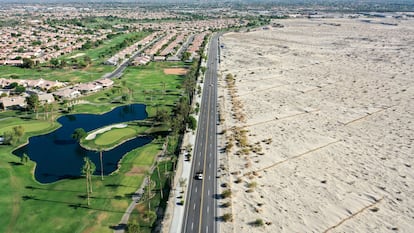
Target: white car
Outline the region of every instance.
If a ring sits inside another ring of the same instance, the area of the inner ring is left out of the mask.
[[[202,172],[198,172],[198,174],[197,172],[195,178],[198,180],[202,180],[203,179],[203,175]]]

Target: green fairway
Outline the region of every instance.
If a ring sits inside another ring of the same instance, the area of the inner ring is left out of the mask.
[[[148,32],[134,32],[127,34],[120,34],[109,40],[104,41],[100,46],[86,50],[78,50],[66,55],[59,57],[60,60],[71,60],[72,58],[81,59],[85,56],[89,56],[91,58],[92,64],[82,69],[74,69],[70,67],[62,68],[52,68],[44,66],[36,68],[30,69],[8,66],[0,66],[0,78],[5,78],[16,77],[22,79],[39,79],[41,78],[47,80],[55,81],[55,80],[75,83],[92,81],[100,78],[104,75],[111,72],[115,69],[115,66],[103,65],[103,62],[119,51],[114,48],[123,43],[124,40],[133,38],[136,42],[148,35]]]
[[[126,103],[145,103],[147,106],[147,110],[149,117],[153,117],[156,113],[156,108],[165,109],[170,112],[171,112],[173,106],[176,102],[183,92],[181,85],[184,78],[178,75],[168,75],[164,73],[164,69],[174,67],[183,67],[186,65],[182,62],[162,62],[158,63],[151,63],[147,66],[135,67],[129,67],[126,69],[122,78],[114,80],[116,85],[112,89],[101,91],[101,92],[84,97],[82,99],[97,105],[99,108],[110,108],[114,106],[108,105],[108,100],[118,100],[125,104]],[[96,105],[91,105],[85,109],[81,106],[75,108],[75,112],[89,112],[88,109],[95,111],[94,109]],[[124,102],[120,99],[124,95],[128,95],[130,100]]]
[[[0,201],[0,232],[82,232],[86,231],[95,232],[112,232],[110,226],[116,225],[122,216],[130,201],[129,195],[137,189],[144,178],[144,170],[128,174],[134,166],[142,166],[149,167],[153,162],[156,154],[161,149],[161,145],[152,143],[128,153],[121,162],[119,171],[101,181],[99,177],[93,177],[93,192],[90,206],[86,206],[85,195],[85,180],[81,178],[72,180],[66,180],[42,186],[34,181],[30,172],[35,164],[19,165],[17,157],[4,155],[11,152],[10,147],[0,147],[0,182],[2,189]]]
[[[17,126],[21,126],[25,129],[23,130],[27,133],[30,133],[40,131],[54,126],[56,124],[47,121],[33,120],[23,120],[19,118],[11,118],[0,121],[0,135],[4,135],[2,134],[7,131],[11,131],[13,127]]]
[[[127,68],[122,78],[115,80],[115,87],[81,98],[84,104],[75,105],[72,113],[92,113],[101,114],[121,105],[133,103],[141,103],[146,104],[149,117],[146,122],[128,122],[128,128],[114,129],[98,135],[88,146],[112,147],[137,135],[150,134],[154,136],[153,142],[127,153],[119,163],[119,169],[112,174],[105,177],[103,181],[97,176],[92,177],[93,189],[90,207],[86,205],[86,191],[85,178],[67,179],[45,185],[37,183],[33,177],[34,163],[21,164],[20,159],[11,153],[16,147],[5,145],[0,145],[0,184],[2,188],[0,195],[0,232],[113,232],[113,227],[118,224],[131,200],[131,194],[135,192],[154,163],[156,156],[161,152],[165,138],[165,134],[169,129],[168,125],[157,123],[154,118],[157,109],[165,109],[170,113],[181,95],[183,77],[176,75],[165,75],[163,69],[171,67],[183,67],[185,63],[152,63],[148,66]],[[2,112],[0,116],[0,134],[11,129],[15,126],[21,125],[25,130],[25,134],[19,144],[26,142],[28,137],[46,133],[58,127],[58,123],[43,120],[25,119],[17,117],[20,113],[12,112]],[[161,177],[156,176],[157,172],[152,173],[154,196],[149,199],[143,199],[139,206],[146,206],[150,200],[152,212],[161,202],[160,187],[168,186],[167,177],[172,168],[171,162],[168,160],[159,164]],[[143,212],[135,211],[130,219],[139,219],[145,232],[151,231],[142,219]],[[168,151],[172,156],[174,150],[172,145],[177,145],[178,139],[170,136]],[[125,100],[121,97],[126,95],[130,96]],[[105,162],[105,151],[102,158]],[[72,78],[67,74],[66,78]]]
[[[143,38],[149,34],[148,32],[134,32],[132,33],[116,35],[113,39],[104,41],[102,45],[98,46],[98,47],[83,51],[76,51],[72,53],[62,56],[61,59],[65,59],[78,58],[82,59],[85,56],[89,56],[91,59],[94,65],[98,65],[105,61],[105,60],[109,58],[117,52],[117,50],[112,49],[121,44],[127,39],[132,39],[136,42]]]
[[[96,135],[95,139],[87,140],[85,139],[81,140],[81,145],[92,150],[101,150],[99,149],[107,150],[112,148],[127,140],[137,137],[139,135],[145,135],[149,127],[145,126],[140,126],[138,122],[131,123],[130,122],[126,128],[114,128],[102,133]],[[162,130],[158,127],[156,128],[152,128],[153,131]]]
[[[110,73],[114,68],[113,66],[99,65],[95,65],[80,69],[75,69],[67,68],[61,69],[57,68],[41,67],[33,69],[27,69],[16,67],[4,66],[0,66],[0,78],[9,78],[14,76],[23,79],[42,79],[54,81],[56,80],[66,82],[74,82],[72,83],[92,81],[100,78],[107,73]]]
[[[95,144],[102,146],[103,145],[109,145],[114,143],[118,141],[120,141],[124,138],[130,138],[136,135],[136,131],[130,128],[125,128],[121,129],[113,129],[98,136],[95,140]]]

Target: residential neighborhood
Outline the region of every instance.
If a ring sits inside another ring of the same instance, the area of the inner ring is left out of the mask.
[[[133,34],[139,32],[147,32],[146,36],[133,42],[112,54],[103,61],[101,65],[118,66],[126,62],[130,65],[137,66],[142,66],[152,62],[177,61],[184,59],[190,61],[197,56],[204,40],[212,31],[232,27],[246,26],[246,22],[235,18],[224,18],[192,19],[177,11],[164,9],[149,11],[140,8],[132,9],[125,9],[99,8],[101,9],[37,5],[29,6],[19,5],[15,8],[4,8],[0,13],[1,18],[11,19],[10,24],[0,27],[0,66],[7,66],[27,68],[40,67],[64,68],[67,63],[74,64],[74,61],[81,59],[87,62],[81,66],[72,66],[76,68],[88,67],[92,61],[88,61],[83,52],[90,48],[98,47],[115,36]],[[35,79],[23,79],[16,76],[7,77],[0,73],[0,101],[3,110],[15,108],[24,108],[26,95],[37,94],[41,103],[50,103],[57,100],[78,98],[82,96],[97,92],[113,85],[113,80],[104,78],[107,74],[102,74],[103,78],[93,81],[78,83],[65,82],[41,78]],[[15,86],[26,89],[22,92],[14,92]],[[175,19],[154,23],[150,20]],[[81,21],[84,17],[88,21]]]

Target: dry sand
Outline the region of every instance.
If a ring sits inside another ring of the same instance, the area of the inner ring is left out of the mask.
[[[362,19],[290,19],[279,21],[284,27],[245,33],[229,33],[220,39],[224,47],[221,54],[219,93],[220,107],[225,118],[224,125],[226,137],[231,139],[234,126],[247,130],[248,143],[258,152],[244,155],[236,145],[227,153],[229,177],[224,176],[220,181],[229,183],[232,190],[232,207],[220,209],[220,214],[233,212],[233,222],[220,224],[223,232],[414,232],[414,20],[373,19],[369,22]],[[232,98],[224,76],[229,73],[235,75],[235,86]],[[258,227],[251,223],[257,219],[261,219],[269,225]],[[248,184],[253,182],[258,185],[247,193]],[[237,120],[233,115],[238,113],[245,116]],[[233,104],[238,102],[241,107],[238,111]],[[219,204],[228,201],[220,199]]]
[[[182,68],[166,68],[165,70],[164,68],[164,73],[168,75],[168,74],[179,75],[185,75],[187,73],[188,69]]]

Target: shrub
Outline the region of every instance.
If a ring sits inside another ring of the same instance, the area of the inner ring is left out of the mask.
[[[232,219],[232,214],[231,213],[227,213],[222,216],[222,220],[225,222],[230,222],[234,219]]]
[[[227,198],[231,196],[231,190],[230,189],[226,189],[228,190],[224,190],[222,193],[222,197],[224,198]]]
[[[264,226],[264,221],[261,219],[256,219],[253,223],[254,226]]]
[[[228,202],[223,203],[223,205],[222,206],[226,208],[231,206],[231,202],[230,201]]]
[[[239,183],[243,181],[242,180],[241,177],[238,177],[235,181],[235,183]]]
[[[248,183],[247,187],[252,189],[257,187],[257,183],[253,181],[253,182]]]

